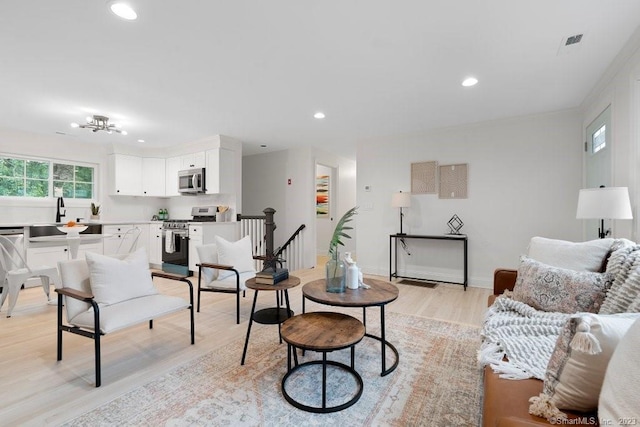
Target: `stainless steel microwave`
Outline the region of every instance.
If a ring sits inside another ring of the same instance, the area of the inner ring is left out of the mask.
[[[205,193],[206,189],[205,184],[206,186],[205,168],[196,168],[194,169],[182,170],[178,172],[178,191],[182,194],[192,194]]]

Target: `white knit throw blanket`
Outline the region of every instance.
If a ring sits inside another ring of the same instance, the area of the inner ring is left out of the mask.
[[[488,310],[481,334],[483,341],[478,355],[478,359],[481,366],[490,365],[494,372],[499,373],[501,378],[512,379],[520,379],[533,378],[544,380],[547,365],[555,346],[557,338],[570,315],[562,313],[538,311],[524,303],[516,301],[506,296],[499,296]],[[504,355],[509,359],[504,361]]]

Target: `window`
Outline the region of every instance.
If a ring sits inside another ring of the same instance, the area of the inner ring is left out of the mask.
[[[593,133],[592,138],[592,153],[596,153],[602,149],[606,147],[606,125],[602,125],[597,131]]]
[[[67,164],[53,163],[53,188],[62,188],[63,192],[63,197],[68,198],[85,199],[89,199],[93,198],[93,183],[94,169],[90,167]]]
[[[53,189],[62,189],[62,194],[64,198],[87,199],[94,199],[95,177],[95,167],[91,166],[71,163],[62,163],[41,159],[16,158],[0,156],[0,196],[11,197],[44,198],[53,197],[56,193]]]

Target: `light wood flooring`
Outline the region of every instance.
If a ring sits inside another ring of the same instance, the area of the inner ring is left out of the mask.
[[[156,320],[153,331],[143,324],[105,336],[102,340],[102,386],[95,389],[93,340],[64,332],[62,362],[56,362],[56,307],[47,304],[41,287],[22,290],[11,318],[6,318],[6,305],[0,314],[0,425],[58,425],[107,402],[159,376],[176,366],[187,362],[218,348],[238,336],[245,336],[253,295],[251,290],[241,301],[241,324],[235,325],[235,296],[231,294],[203,293],[200,313],[196,313],[196,345],[189,345],[188,326],[188,310]],[[395,312],[469,324],[480,325],[486,310],[486,303],[490,290],[469,287],[465,293],[462,286],[441,284],[433,289],[408,285],[398,285],[400,290],[399,298],[387,306],[387,312]],[[155,279],[160,292],[189,297],[185,284]],[[294,272],[303,283],[323,277],[323,267]],[[301,313],[301,286],[289,291],[292,309],[297,313]],[[271,292],[260,292],[257,309],[274,306],[275,299]],[[307,301],[306,311],[327,308]],[[255,325],[251,333],[259,333],[259,328],[274,328],[273,325]],[[193,280],[194,292],[197,288],[197,276]],[[392,341],[392,331],[387,331],[388,340]]]

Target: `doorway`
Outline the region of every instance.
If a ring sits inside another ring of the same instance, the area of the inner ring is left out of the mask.
[[[338,175],[337,168],[321,164],[316,164],[316,214],[315,218],[316,226],[316,257],[326,257],[329,243],[333,234],[335,212],[338,198],[337,189],[338,189],[337,182]]]
[[[585,145],[585,180],[586,188],[597,188],[601,186],[609,187],[611,185],[612,165],[611,144],[612,146],[611,106],[609,105],[595,120],[588,125],[585,131],[586,138]],[[585,220],[585,236],[587,240],[598,239],[599,219]],[[609,229],[611,220],[605,220],[605,229]]]

